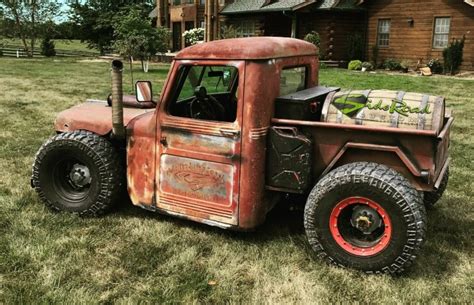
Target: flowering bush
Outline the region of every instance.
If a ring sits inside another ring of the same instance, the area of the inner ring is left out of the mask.
[[[440,74],[441,73],[443,72],[443,65],[439,59],[435,58],[436,59],[430,59],[428,63],[427,64],[428,67],[430,68],[431,72]]]
[[[205,30],[202,28],[196,28],[189,30],[185,31],[182,35],[185,39],[187,45],[194,45],[200,42],[204,41],[204,34]]]

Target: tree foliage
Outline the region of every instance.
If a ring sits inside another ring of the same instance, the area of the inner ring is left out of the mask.
[[[45,27],[42,25],[52,22],[53,18],[60,13],[58,1],[42,0],[0,0],[0,10],[3,16],[2,26],[9,26],[9,31],[11,36],[16,36],[20,38],[25,50],[29,56],[33,56],[33,51],[34,51],[37,38],[42,37],[45,33]]]
[[[142,62],[148,60],[158,52],[166,52],[168,49],[169,37],[169,29],[161,27],[156,28],[151,25],[151,19],[142,17],[142,10],[138,7],[129,7],[129,9],[123,12],[119,17],[115,19],[114,26],[114,35],[115,41],[113,45],[115,50],[117,50],[122,56],[130,58],[139,58]]]
[[[81,40],[88,42],[89,46],[95,48],[99,49],[102,54],[111,48],[114,37],[114,25],[118,16],[131,5],[136,5],[141,7],[141,16],[146,19],[149,13],[152,9],[155,2],[152,0],[87,0],[82,2],[77,1],[71,4],[71,20],[80,27]]]
[[[51,40],[49,36],[47,36],[42,40],[41,45],[41,54],[47,57],[55,56],[56,54],[54,41]]]

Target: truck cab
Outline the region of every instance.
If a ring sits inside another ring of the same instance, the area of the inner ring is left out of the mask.
[[[431,205],[438,200],[447,185],[449,132],[453,120],[445,110],[443,98],[400,92],[384,92],[376,91],[346,92],[334,87],[318,86],[318,60],[316,46],[303,41],[289,38],[257,37],[223,40],[200,44],[184,49],[176,55],[158,101],[154,103],[150,82],[137,82],[137,101],[125,103],[120,81],[122,65],[116,62],[112,72],[116,77],[110,102],[92,101],[66,110],[58,115],[54,126],[59,135],[45,143],[38,153],[33,168],[32,185],[46,204],[54,209],[76,212],[82,215],[100,215],[120,199],[119,190],[126,184],[132,203],[146,209],[224,228],[247,231],[258,227],[276,202],[289,193],[305,197],[305,227],[309,242],[315,252],[333,263],[372,272],[400,273],[412,262],[423,241],[426,223],[425,205]],[[418,124],[404,119],[404,115],[419,118]],[[389,119],[377,121],[376,110]],[[120,162],[120,151],[125,151],[126,164]],[[124,134],[114,131],[121,126]],[[65,182],[54,182],[66,176]]]

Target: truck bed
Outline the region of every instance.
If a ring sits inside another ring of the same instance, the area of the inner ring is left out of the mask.
[[[447,114],[444,121],[444,126],[439,134],[430,130],[418,130],[343,124],[275,118],[272,119],[272,127],[296,127],[300,133],[309,136],[312,142],[312,159],[311,177],[313,184],[332,169],[347,163],[362,161],[373,162],[384,164],[396,170],[409,179],[418,190],[431,191],[437,187],[441,178],[449,163],[448,152],[450,127],[454,119]]]

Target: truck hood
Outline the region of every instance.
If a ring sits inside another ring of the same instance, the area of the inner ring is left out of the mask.
[[[103,136],[112,130],[112,108],[108,106],[107,101],[88,101],[88,102],[80,104],[59,113],[56,118],[55,123],[55,131],[68,132],[76,130],[87,130]],[[124,115],[124,125],[127,126],[132,119],[148,112],[154,111],[154,109],[146,109],[128,108],[124,107],[123,111]]]

